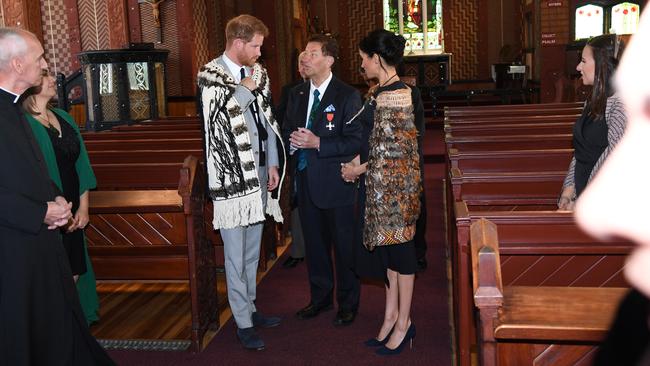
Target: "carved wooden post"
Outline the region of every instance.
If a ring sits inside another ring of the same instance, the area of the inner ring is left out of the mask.
[[[107,0],[109,40],[109,47],[112,49],[119,49],[123,48],[129,44],[129,31],[127,9],[125,0]]]
[[[40,0],[6,0],[1,2],[2,12],[4,19],[4,26],[9,27],[15,27],[25,29],[35,34],[42,43],[43,41],[43,36],[41,20]]]

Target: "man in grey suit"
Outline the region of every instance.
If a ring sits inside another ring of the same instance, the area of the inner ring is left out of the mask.
[[[283,222],[278,198],[270,194],[281,182],[278,153],[284,148],[276,146],[280,130],[271,111],[269,81],[266,71],[257,61],[264,38],[268,33],[267,27],[258,19],[249,15],[241,15],[230,20],[226,27],[227,48],[223,54],[202,67],[198,75],[198,82],[204,126],[206,154],[206,164],[210,194],[214,205],[214,228],[219,230],[224,243],[225,268],[229,303],[238,328],[237,336],[246,349],[262,350],[265,344],[256,332],[254,328],[278,326],[280,318],[263,316],[256,310],[256,276],[265,214],[270,214],[277,222]]]

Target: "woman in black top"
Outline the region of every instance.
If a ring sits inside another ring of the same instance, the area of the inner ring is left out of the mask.
[[[581,73],[584,85],[593,85],[591,94],[585,105],[582,115],[574,125],[573,133],[574,155],[564,182],[562,191],[557,207],[562,210],[572,210],[576,199],[582,192],[587,184],[599,169],[611,151],[623,135],[626,122],[625,110],[619,98],[615,93],[611,80],[624,47],[624,43],[615,35],[603,35],[591,39],[583,49],[581,60],[576,69]]]
[[[410,311],[416,268],[416,256],[413,238],[415,222],[420,211],[420,197],[422,176],[421,163],[421,135],[416,127],[423,129],[423,109],[419,91],[408,86],[399,80],[395,67],[402,61],[405,39],[381,28],[372,32],[360,42],[359,51],[366,78],[377,78],[378,84],[371,89],[363,108],[351,123],[363,123],[363,135],[360,155],[351,162],[342,166],[342,177],[347,181],[359,180],[358,223],[355,243],[357,247],[356,270],[361,277],[383,280],[386,284],[386,306],[382,325],[376,337],[364,342],[368,346],[378,346],[377,354],[392,354],[401,352],[405,344],[415,337],[415,327],[410,318]],[[377,237],[390,236],[395,244],[387,245]]]

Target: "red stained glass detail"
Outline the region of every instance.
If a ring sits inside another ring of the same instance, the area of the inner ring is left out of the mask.
[[[588,12],[587,15],[589,17],[591,17],[591,12]]]
[[[624,15],[627,15],[628,14],[628,10],[626,9],[624,9],[623,12]]]
[[[583,15],[584,13],[584,11],[583,10],[579,10],[578,14],[579,12],[579,15]]]
[[[631,10],[632,12],[636,12],[637,10],[637,8],[636,7],[632,7]]]
[[[599,14],[599,10],[595,10],[595,14]]]

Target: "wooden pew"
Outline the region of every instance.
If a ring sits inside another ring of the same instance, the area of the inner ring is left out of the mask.
[[[471,224],[471,245],[473,296],[475,306],[479,309],[478,326],[479,363],[484,366],[527,365],[546,365],[561,366],[589,364],[597,345],[604,337],[615,315],[617,305],[627,291],[627,288],[619,288],[539,286],[516,286],[503,284],[499,242],[497,238],[497,225],[485,219],[480,219]]]
[[[179,150],[181,149],[194,150],[203,148],[203,142],[202,138],[198,137],[197,138],[161,139],[129,139],[95,140],[84,141],[88,150],[113,150],[117,149],[122,150],[161,150],[172,149]]]
[[[547,149],[525,150],[489,151],[470,151],[451,148],[448,152],[451,168],[456,168],[465,173],[513,172],[548,171],[559,171],[568,169],[573,153],[573,149]]]
[[[534,123],[543,124],[541,123],[564,122],[575,122],[580,116],[580,114],[562,115],[524,115],[526,116],[517,115],[501,116],[499,112],[493,114],[489,114],[473,117],[467,117],[460,119],[445,119],[445,125],[461,125],[472,124],[472,125],[488,123],[493,124],[511,124]]]
[[[204,158],[204,153],[202,149],[187,149],[185,150],[101,150],[92,150],[88,151],[89,157],[92,164],[112,164],[116,163],[120,164],[131,163],[165,163],[183,161],[184,157],[189,154],[195,156],[202,162]]]
[[[198,130],[184,129],[162,130],[155,129],[157,130],[134,130],[114,131],[108,130],[105,132],[87,133],[83,133],[82,138],[83,136],[84,141],[110,140],[122,140],[145,139],[151,139],[155,140],[160,139],[176,139],[199,138],[203,137]]]
[[[204,222],[205,177],[197,159],[189,155],[179,167],[177,174],[177,189],[138,191],[90,191],[90,211],[91,219],[86,231],[88,249],[93,261],[94,270],[98,279],[132,280],[188,280],[190,285],[192,321],[191,337],[192,349],[199,352],[202,348],[202,341],[205,331],[218,329],[218,305],[216,287],[215,257],[213,244],[207,239]]]
[[[532,134],[546,135],[547,134],[567,134],[572,133],[574,121],[568,122],[527,123],[514,124],[498,123],[489,123],[461,125],[449,125],[445,126],[444,130],[446,134],[454,137],[467,136],[519,135]]]
[[[190,130],[195,131],[200,133],[202,130],[202,125],[197,123],[186,123],[182,124],[165,124],[135,125],[115,127],[110,131],[117,132],[125,132],[148,131],[162,131],[185,130]]]
[[[522,150],[534,148],[537,149],[566,149],[573,148],[571,133],[563,133],[561,134],[543,134],[499,135],[473,136],[466,136],[458,137],[447,134],[445,138],[448,151],[453,148],[462,151],[479,151],[502,150]]]
[[[570,113],[580,113],[584,105],[584,102],[574,102],[570,103],[555,103],[533,104],[503,105],[479,106],[451,106],[443,108],[445,115],[451,118],[460,117],[468,117],[486,114],[501,114],[508,115],[512,114],[523,115],[538,115],[543,114],[547,111],[567,111]]]
[[[483,205],[552,205],[556,203],[566,174],[566,170],[558,171],[503,172],[497,173],[465,173],[456,168],[451,168],[451,181],[453,196],[455,201],[465,200],[470,206]]]
[[[501,268],[503,283],[509,286],[614,287],[628,287],[621,273],[626,257],[633,247],[632,243],[620,241],[603,243],[594,240],[578,228],[571,212],[543,211],[493,211],[488,207],[479,211],[470,209],[465,202],[455,202],[455,226],[454,241],[451,245],[454,297],[454,313],[457,330],[458,353],[461,364],[468,365],[472,341],[475,337],[472,306],[472,275],[470,241],[470,225],[482,218],[492,221],[499,227],[500,238]]]

